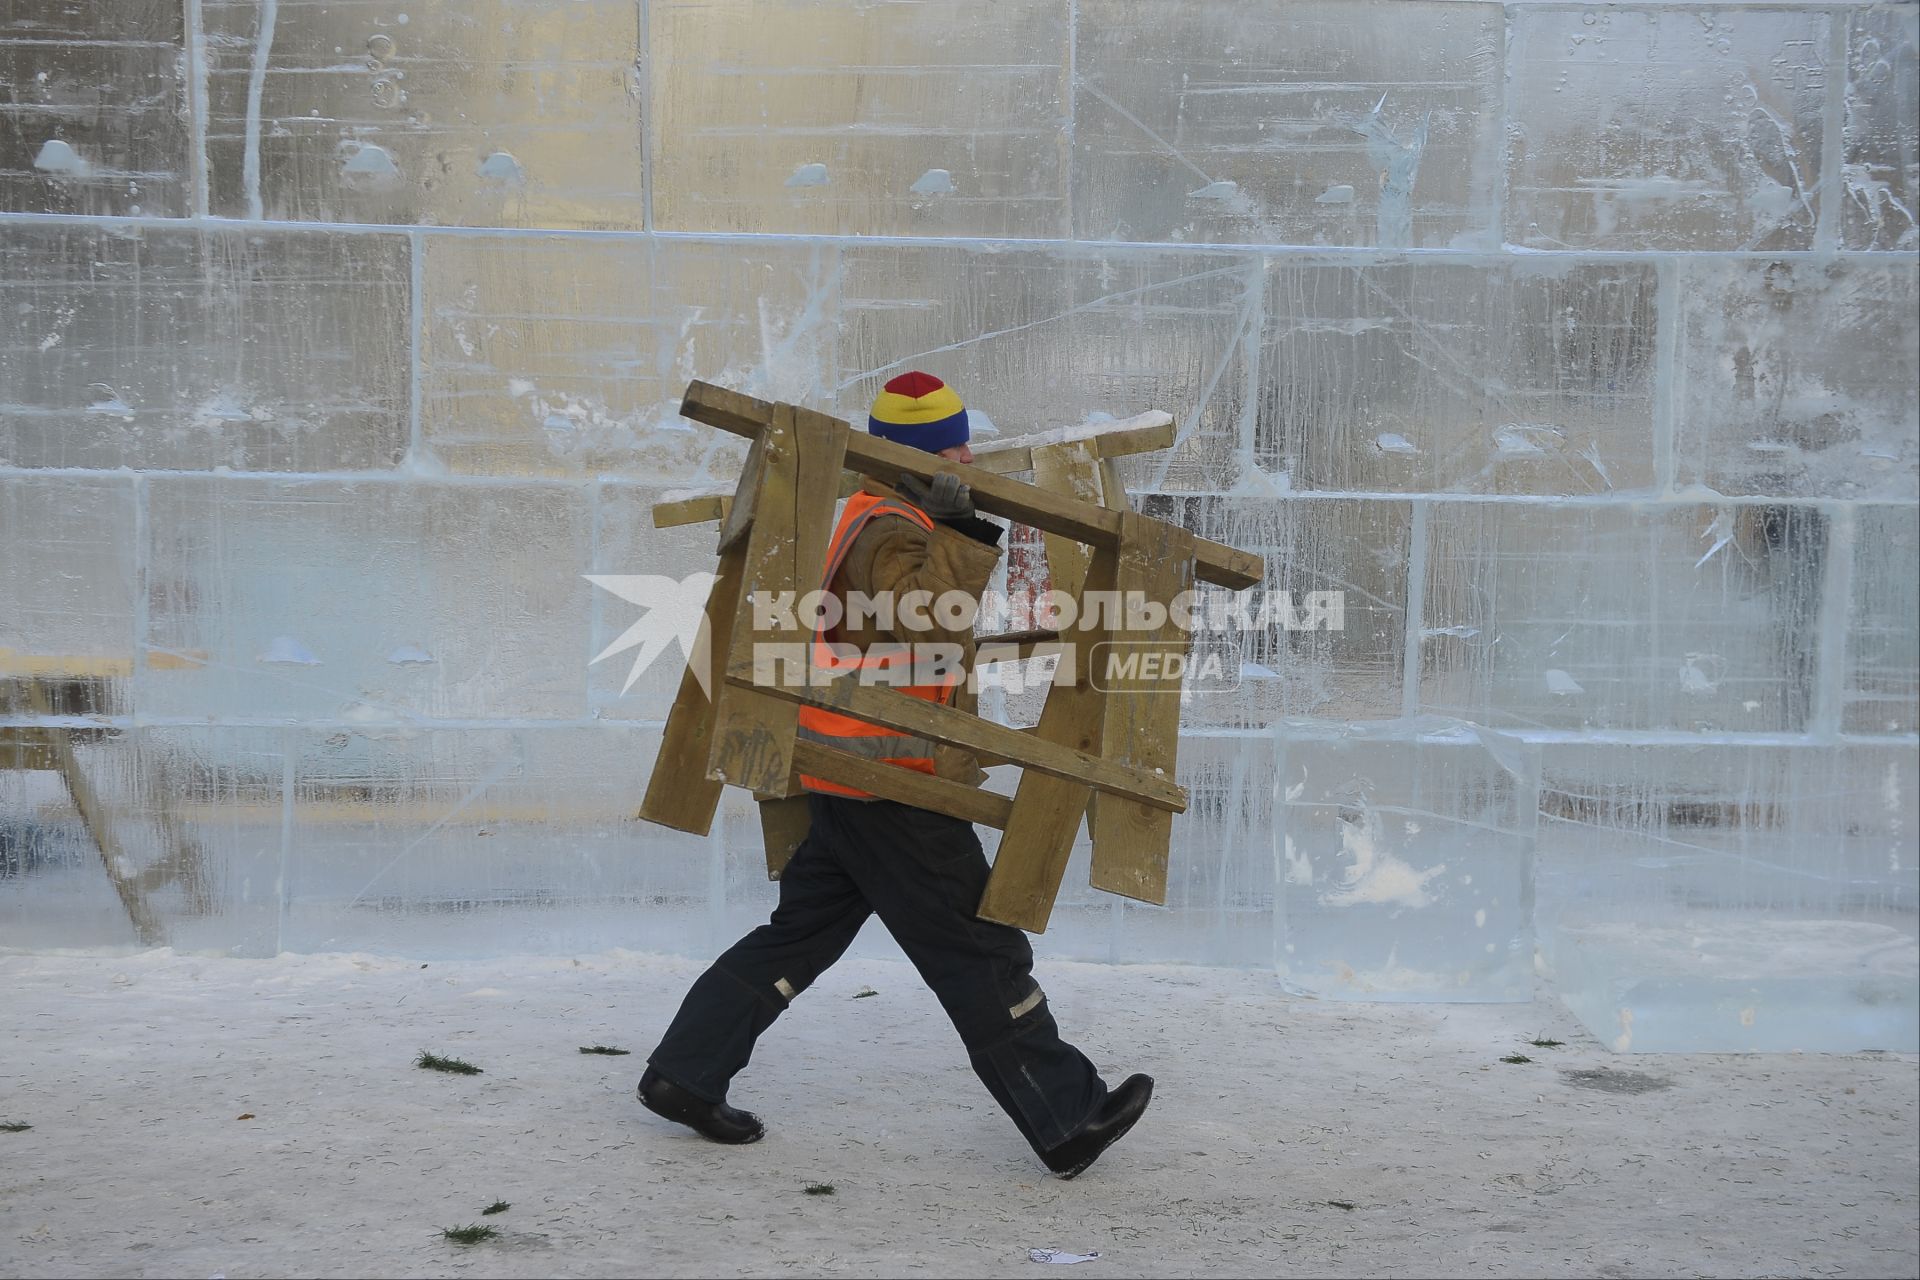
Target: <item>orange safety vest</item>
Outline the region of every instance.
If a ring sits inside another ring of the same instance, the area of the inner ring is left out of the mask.
[[[874,725],[856,718],[814,706],[802,706],[798,713],[798,736],[848,753],[928,774],[935,773],[934,744],[927,739]],[[931,532],[935,522],[917,507],[903,500],[862,492],[848,500],[829,544],[822,589],[828,589],[850,547],[870,519],[884,515],[901,516]],[[908,651],[846,656],[827,642],[824,628],[816,628],[810,654],[815,665],[830,670],[884,668],[912,662]],[[944,705],[951,701],[958,679],[957,675],[940,684],[892,686],[911,696]],[[801,773],[801,785],[808,791],[857,798],[873,798],[871,793]]]

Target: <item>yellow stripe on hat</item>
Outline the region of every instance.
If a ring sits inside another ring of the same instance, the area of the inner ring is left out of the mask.
[[[939,422],[963,410],[964,406],[959,396],[949,386],[941,385],[938,389],[917,397],[883,390],[877,396],[870,411],[872,417],[886,424],[911,426]]]

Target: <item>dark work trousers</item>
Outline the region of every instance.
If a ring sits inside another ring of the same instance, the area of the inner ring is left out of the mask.
[[[890,801],[811,795],[811,830],[781,875],[778,904],[770,919],[730,948],[695,982],[649,1063],[659,1074],[709,1102],[724,1101],[732,1078],[747,1065],[757,1039],[814,980],[841,957],[870,913],[876,913],[951,1017],[978,1076],[1037,1152],[1057,1147],[1101,1103],[1107,1089],[1090,1060],[1062,1039],[1043,993],[1031,977],[1032,948],[1021,930],[974,917],[990,868],[970,823]]]

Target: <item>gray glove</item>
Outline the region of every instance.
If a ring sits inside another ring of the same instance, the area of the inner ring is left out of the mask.
[[[936,521],[951,522],[971,518],[974,513],[969,486],[961,483],[957,475],[945,471],[934,476],[930,487],[909,474],[902,472],[897,486],[901,493]]]

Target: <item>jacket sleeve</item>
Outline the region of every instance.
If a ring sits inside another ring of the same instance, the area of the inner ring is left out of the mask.
[[[947,592],[963,592],[977,604],[985,590],[999,560],[999,548],[940,526],[928,530],[897,516],[875,516],[860,533],[848,551],[842,571],[845,588],[875,595],[891,592],[896,603],[895,626],[886,632],[887,639],[907,643],[960,644],[969,670],[973,659],[973,629],[970,621],[962,628],[948,628],[940,624],[939,613],[928,607],[926,630],[905,626],[898,604],[911,593],[925,591],[929,603]]]

